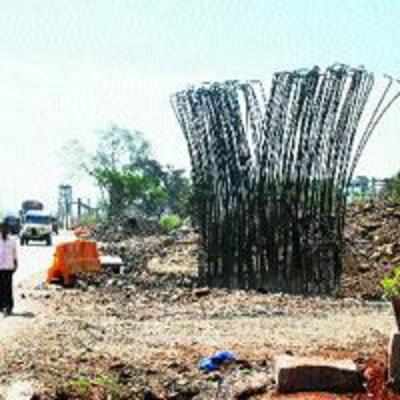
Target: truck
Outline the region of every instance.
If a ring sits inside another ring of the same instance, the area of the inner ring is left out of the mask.
[[[20,214],[22,222],[26,213],[29,211],[43,211],[44,207],[43,203],[37,200],[24,200],[26,201],[22,202]]]
[[[19,234],[20,242],[21,246],[29,244],[29,241],[45,241],[48,246],[52,246],[53,221],[51,215],[45,211],[41,210],[29,210],[24,214],[24,218],[22,226]]]

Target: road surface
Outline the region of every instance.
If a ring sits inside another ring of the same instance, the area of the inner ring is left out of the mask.
[[[61,232],[60,235],[53,236],[53,246],[47,246],[39,242],[26,246],[20,246],[18,242],[18,250],[19,266],[14,278],[14,291],[15,307],[14,312],[11,318],[3,318],[0,312],[0,347],[15,336],[26,329],[29,330],[31,326],[36,320],[38,316],[38,311],[29,299],[22,296],[25,289],[21,285],[23,281],[33,281],[27,284],[34,285],[39,284],[45,281],[47,271],[51,264],[56,244],[73,239],[73,232]],[[0,386],[0,399],[2,389]]]
[[[65,231],[61,231],[59,235],[53,235],[53,246],[46,246],[44,242],[32,242],[27,246],[20,246],[18,242],[18,249],[19,267],[14,277],[14,284],[17,284],[31,277],[40,273],[43,273],[43,279],[45,279],[47,269],[48,269],[51,264],[56,245],[64,241],[71,240],[73,236],[72,232]]]
[[[14,276],[14,286],[15,292],[14,297],[16,302],[14,312],[10,318],[3,318],[0,313],[0,347],[6,348],[10,340],[14,344],[14,338],[19,335],[23,335],[31,329],[32,325],[37,323],[38,317],[40,320],[40,310],[36,309],[30,301],[20,296],[24,289],[20,287],[21,282],[31,279],[37,281],[38,285],[46,279],[46,272],[51,264],[56,244],[73,239],[73,233],[65,231],[56,236],[53,236],[53,246],[47,246],[43,243],[35,242],[27,246],[20,246],[18,240],[18,250],[19,266],[17,271]],[[32,397],[33,387],[30,382],[19,381],[18,379],[9,386],[5,385],[0,385],[0,398],[11,399],[27,399]],[[42,315],[41,318],[47,318],[47,316]]]

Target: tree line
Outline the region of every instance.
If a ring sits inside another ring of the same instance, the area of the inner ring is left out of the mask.
[[[98,132],[97,144],[96,149],[93,153],[86,151],[80,142],[76,140],[64,147],[70,153],[74,154],[75,159],[79,159],[78,165],[74,166],[92,178],[100,192],[100,198],[99,205],[105,217],[110,218],[116,217],[126,214],[140,214],[147,217],[155,217],[159,218],[164,214],[175,215],[182,219],[188,216],[190,207],[191,191],[191,182],[184,169],[179,169],[169,165],[164,166],[152,156],[150,145],[141,132],[122,128],[114,124],[109,129]]]

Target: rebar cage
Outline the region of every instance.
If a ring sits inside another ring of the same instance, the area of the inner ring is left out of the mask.
[[[346,206],[346,190],[360,156],[370,136],[383,114],[399,95],[394,96],[385,107],[384,101],[394,80],[390,80],[359,141],[355,141],[358,126],[374,84],[374,76],[363,68],[352,68],[337,63],[322,72],[318,67],[308,70],[275,73],[268,99],[261,81],[233,81],[207,83],[189,88],[172,95],[172,104],[186,139],[191,160],[194,191],[194,217],[200,228],[207,261],[199,266],[200,281],[210,286],[310,294],[331,294],[338,288],[342,270],[343,236]]]

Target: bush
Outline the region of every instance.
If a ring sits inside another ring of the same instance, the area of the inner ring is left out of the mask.
[[[400,172],[396,174],[396,175],[389,179],[387,179],[383,189],[383,197],[389,200],[399,202],[400,200]]]
[[[387,299],[391,299],[391,298],[400,296],[400,266],[398,266],[394,268],[389,270],[389,271],[384,278],[381,283],[382,286],[384,291],[384,295]]]
[[[182,225],[182,221],[180,217],[178,215],[172,214],[161,217],[160,222],[160,224],[163,230],[168,233],[178,228]]]

